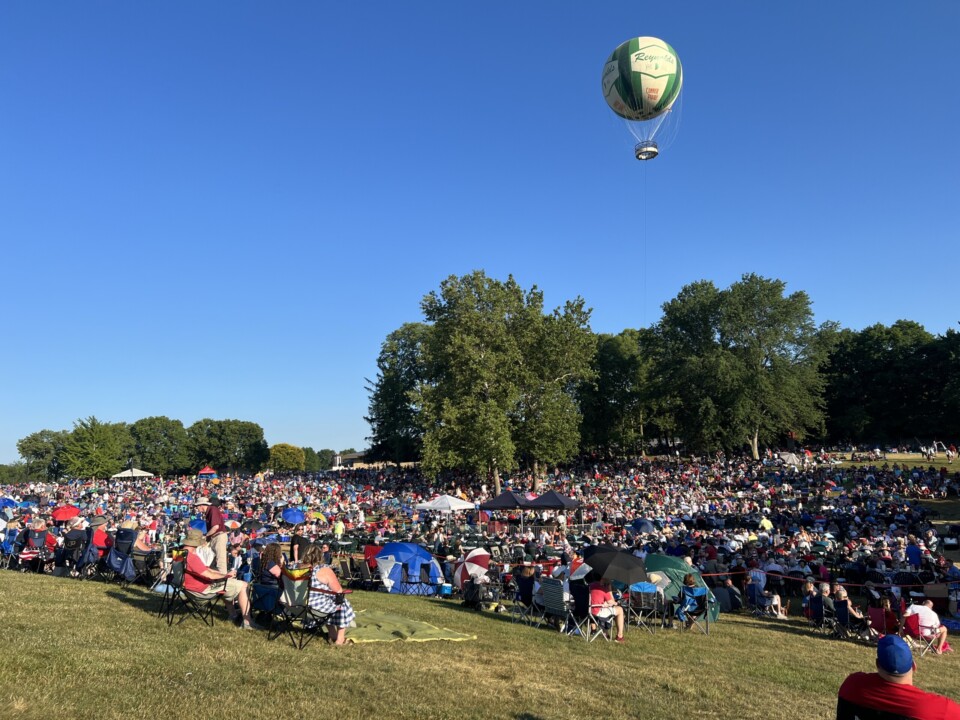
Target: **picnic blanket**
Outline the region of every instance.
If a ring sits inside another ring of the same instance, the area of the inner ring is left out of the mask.
[[[346,641],[354,643],[391,642],[397,641],[424,642],[439,640],[457,641],[476,640],[476,635],[469,635],[434,626],[425,622],[413,620],[402,616],[380,611],[363,610],[356,613],[356,628],[349,628],[346,632]]]

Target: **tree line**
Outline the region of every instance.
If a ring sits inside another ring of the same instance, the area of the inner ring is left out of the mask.
[[[832,322],[814,323],[810,298],[802,291],[787,294],[785,282],[748,273],[724,290],[707,281],[693,282],[663,306],[662,318],[650,327],[596,335],[589,326],[591,312],[580,296],[547,313],[540,290],[523,290],[512,277],[500,282],[479,271],[461,277],[451,276],[422,300],[423,321],[404,324],[385,338],[377,362],[377,378],[368,381],[369,458],[393,462],[421,461],[425,472],[462,471],[489,476],[498,486],[500,473],[526,467],[533,472],[586,453],[608,456],[638,455],[654,445],[661,449],[681,445],[686,452],[746,451],[758,458],[763,446],[790,446],[793,442],[907,444],[960,434],[960,335],[954,331],[935,337],[910,320],[853,331]]]
[[[302,471],[315,472],[328,469],[333,465],[336,452],[330,448],[320,450],[283,443],[268,446],[261,426],[252,421],[202,419],[186,428],[180,420],[158,416],[140,419],[133,423],[100,421],[95,416],[77,420],[72,430],[40,430],[19,440],[16,446],[23,462],[0,467],[0,480],[9,481],[38,479],[54,481],[64,477],[105,478],[129,468],[136,467],[164,476],[196,473],[208,464],[221,472],[248,473],[268,468],[277,471]]]

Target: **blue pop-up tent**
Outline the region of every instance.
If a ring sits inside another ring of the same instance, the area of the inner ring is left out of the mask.
[[[442,569],[437,561],[424,547],[411,543],[387,543],[377,555],[376,562],[385,588],[392,593],[427,595],[434,594],[436,587],[444,582]],[[402,565],[407,564],[409,577],[414,579],[417,584],[421,576],[421,566],[426,566],[429,571],[430,585],[402,584]]]

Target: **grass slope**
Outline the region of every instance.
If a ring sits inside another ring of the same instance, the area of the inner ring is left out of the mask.
[[[0,615],[3,631],[0,659],[0,718],[177,719],[188,717],[299,718],[510,718],[514,719],[606,717],[833,718],[837,688],[849,671],[873,669],[873,649],[816,636],[799,621],[760,621],[746,617],[724,617],[708,637],[662,630],[654,636],[632,629],[624,646],[598,641],[592,643],[510,623],[505,616],[464,610],[452,602],[360,592],[353,594],[354,607],[392,612],[478,636],[477,642],[381,643],[336,648],[315,642],[299,653],[281,639],[269,643],[264,632],[245,632],[220,619],[212,630],[191,619],[171,629],[155,617],[156,598],[144,590],[6,572],[0,573]],[[918,685],[957,698],[960,694],[960,656],[919,660]]]

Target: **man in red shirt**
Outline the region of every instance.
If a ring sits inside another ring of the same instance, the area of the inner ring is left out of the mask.
[[[842,684],[838,693],[837,720],[852,720],[858,716],[858,712],[865,708],[917,720],[960,720],[960,705],[945,697],[916,688],[912,683],[915,666],[910,648],[903,639],[895,635],[886,635],[878,642],[876,665],[877,673],[852,673]]]
[[[186,555],[183,589],[207,597],[213,597],[220,589],[211,587],[214,583],[227,582],[223,585],[224,595],[232,621],[237,619],[233,603],[238,603],[244,629],[259,629],[250,619],[250,608],[247,590],[247,583],[236,579],[236,571],[224,573],[210,569],[196,553],[196,548],[203,543],[203,535],[199,530],[189,529],[184,544]]]
[[[212,567],[223,574],[228,570],[227,536],[224,518],[218,501],[203,497],[196,501],[197,510],[203,513],[207,529],[206,539],[214,553],[215,558]]]

